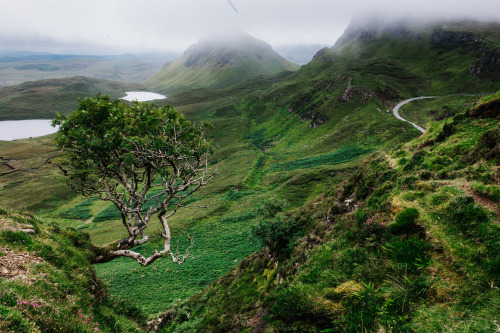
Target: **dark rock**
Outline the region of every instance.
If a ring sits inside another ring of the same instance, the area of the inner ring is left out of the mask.
[[[499,79],[500,77],[500,54],[490,50],[486,50],[482,49],[481,52],[481,60],[475,62],[470,66],[469,70],[469,74],[479,76],[484,78]]]
[[[317,60],[323,56],[324,55],[328,53],[329,49],[330,48],[325,47],[321,49],[313,56],[313,60]]]
[[[500,117],[500,99],[494,99],[494,100],[484,103],[470,110],[466,113],[467,116],[473,118],[481,118],[479,119],[490,118],[499,119]]]
[[[485,42],[478,36],[472,33],[464,32],[443,31],[443,30],[439,28],[432,31],[430,38],[430,43],[435,46],[445,46],[449,44],[458,44],[462,45],[467,44],[481,44]]]

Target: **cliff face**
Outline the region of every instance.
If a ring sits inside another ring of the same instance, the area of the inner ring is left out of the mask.
[[[486,78],[496,79],[500,79],[500,54],[490,50],[483,49],[480,49],[481,54],[481,58],[479,61],[475,62],[470,66],[469,71],[470,75],[475,75]]]
[[[476,45],[484,43],[484,40],[478,35],[473,33],[467,32],[443,31],[441,28],[437,28],[432,31],[430,38],[431,45],[438,46],[445,46],[450,44],[461,45]]]
[[[477,53],[480,59],[477,61],[472,63],[469,68],[469,74],[485,78],[496,80],[500,78],[500,53],[490,49],[481,33],[449,31],[444,31],[440,28],[437,28],[432,31],[430,38],[430,42],[433,47],[446,48],[471,48]]]
[[[365,20],[354,20],[339,39],[333,49],[339,50],[351,43],[361,43],[365,41],[374,41],[382,37],[399,38],[406,39],[407,44],[422,42],[426,44],[439,55],[443,52],[467,52],[475,58],[467,64],[468,68],[468,74],[483,79],[496,80],[500,79],[500,53],[497,47],[500,40],[499,23],[489,23],[473,21],[441,21],[422,23],[416,23],[409,20],[393,21],[377,18]],[[326,52],[322,50],[315,58],[319,57]]]
[[[357,19],[353,20],[336,43],[334,47],[341,47],[354,40],[359,40],[376,38],[382,34],[386,34],[392,37],[395,37],[407,35],[415,40],[419,40],[420,38],[419,34],[414,34],[409,28],[409,23],[403,20],[394,21],[390,21],[377,17],[376,18],[364,19]]]

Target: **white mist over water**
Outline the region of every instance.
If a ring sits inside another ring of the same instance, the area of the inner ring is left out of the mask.
[[[164,99],[167,97],[166,96],[159,94],[150,92],[134,91],[132,92],[126,92],[126,96],[121,98],[122,99],[129,101],[136,101],[140,102],[156,100],[160,99]]]
[[[52,120],[43,119],[41,120],[24,120],[4,121],[0,121],[0,140],[10,141],[19,139],[23,139],[32,137],[36,137],[46,135],[57,132],[58,128],[50,126]]]

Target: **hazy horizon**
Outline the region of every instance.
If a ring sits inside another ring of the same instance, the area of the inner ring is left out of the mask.
[[[387,17],[405,17],[409,15],[418,19],[439,17],[463,19],[498,20],[500,2],[495,0],[460,1],[442,0],[426,0],[417,2],[390,0],[363,1],[353,0],[348,3],[330,0],[294,1],[292,6],[289,1],[279,0],[268,2],[261,0],[204,0],[177,1],[171,0],[109,0],[105,1],[91,0],[84,1],[48,0],[18,0],[4,5],[0,14],[0,51],[26,51],[62,54],[108,55],[119,54],[141,54],[153,52],[180,52],[212,31],[224,31],[241,30],[270,44],[275,48],[294,45],[333,45],[342,34],[353,17],[376,15]]]

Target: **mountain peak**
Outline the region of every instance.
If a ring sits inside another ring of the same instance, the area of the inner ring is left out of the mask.
[[[211,64],[217,68],[221,68],[228,65],[231,66],[236,64],[237,60],[241,57],[245,57],[254,56],[260,60],[274,52],[271,46],[265,42],[257,39],[242,31],[237,31],[224,34],[211,35],[203,37],[200,41],[187,49],[183,58],[186,57],[185,66],[192,68],[200,67]]]
[[[241,31],[231,31],[214,34],[201,38],[199,42],[189,47],[180,59],[168,64],[157,74],[145,81],[147,85],[158,91],[169,93],[197,88],[227,86],[249,78],[261,75],[269,75],[288,70],[296,70],[298,66],[286,60],[273,50],[269,44]]]

